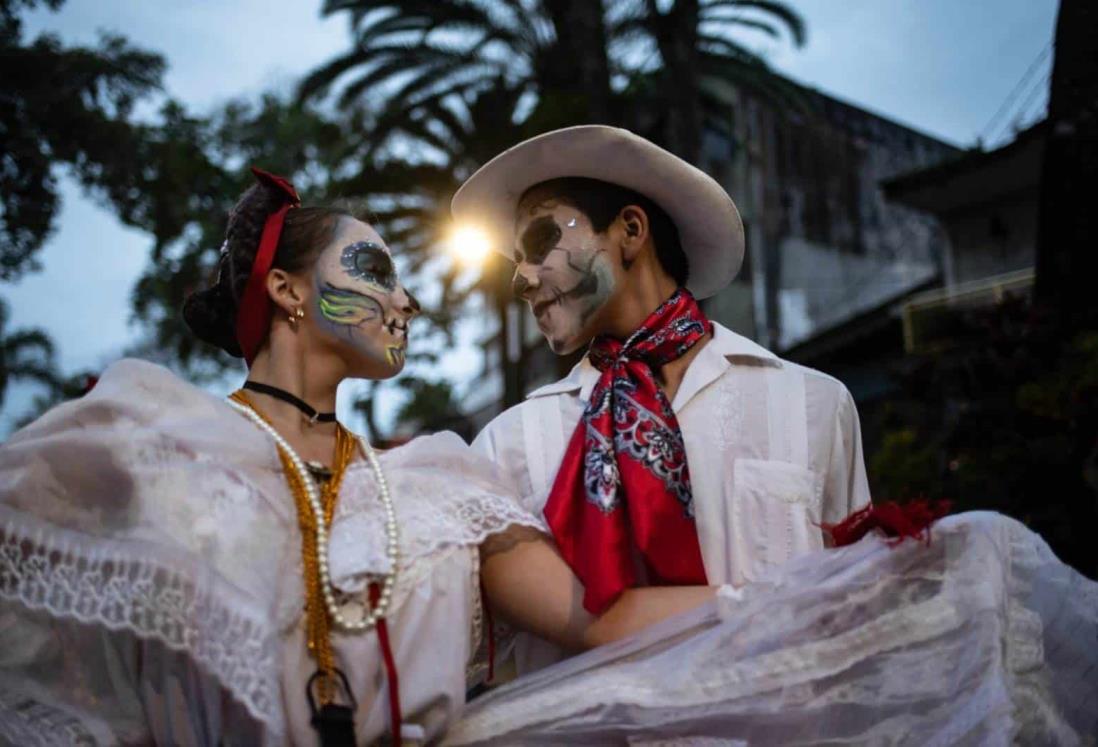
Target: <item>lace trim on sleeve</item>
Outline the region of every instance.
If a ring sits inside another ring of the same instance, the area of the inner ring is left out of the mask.
[[[402,561],[410,564],[447,547],[479,545],[487,538],[517,524],[541,530],[540,522],[516,501],[510,487],[485,470],[482,462],[465,447],[465,453],[448,453],[445,449],[434,451],[422,461],[387,459],[383,464],[398,520]],[[356,592],[365,586],[367,578],[388,572],[390,564],[385,554],[384,513],[379,500],[376,479],[370,469],[358,463],[348,471],[330,534],[330,569],[333,581],[343,591]]]
[[[139,541],[119,542],[96,537],[93,542],[78,533],[46,525],[0,506],[0,599],[62,619],[133,633],[137,638],[158,641],[172,650],[186,652],[197,664],[209,672],[275,736],[283,733],[277,658],[277,634],[268,611],[249,604],[235,588],[202,569],[201,562],[180,552],[174,558],[158,547],[155,559]]]

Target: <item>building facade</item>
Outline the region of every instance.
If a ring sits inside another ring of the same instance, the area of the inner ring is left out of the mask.
[[[882,185],[889,199],[934,215],[943,227],[947,238],[942,251],[942,286],[916,295],[906,301],[902,310],[906,353],[932,348],[947,338],[955,315],[973,307],[999,302],[1009,294],[1028,296],[1034,280],[1040,188],[1047,125],[1044,120],[1019,133],[1014,140],[995,150],[972,152],[946,162],[887,181]]]

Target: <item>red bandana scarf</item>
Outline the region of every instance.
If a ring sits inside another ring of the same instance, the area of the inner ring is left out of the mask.
[[[543,512],[563,556],[585,587],[584,607],[593,613],[601,613],[626,589],[636,584],[636,562],[639,555],[651,584],[700,585],[707,584],[694,520],[691,486],[681,430],[670,405],[655,376],[654,369],[681,357],[702,338],[711,326],[692,295],[682,287],[655,310],[626,342],[606,337],[597,338],[591,345],[588,358],[601,373],[570,441]]]

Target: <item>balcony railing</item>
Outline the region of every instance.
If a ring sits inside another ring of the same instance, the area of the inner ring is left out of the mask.
[[[999,304],[1009,297],[1016,298],[1031,298],[1035,275],[1032,267],[948,287],[934,289],[914,295],[902,307],[903,330],[905,350],[909,353],[926,351],[950,342],[958,321],[958,315],[970,310]]]

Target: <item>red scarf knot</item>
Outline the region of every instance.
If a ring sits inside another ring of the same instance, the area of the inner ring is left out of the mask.
[[[601,372],[582,417],[572,436],[543,511],[563,556],[585,587],[584,607],[593,613],[602,613],[626,589],[636,585],[638,561],[652,584],[705,585],[706,579],[694,518],[691,485],[682,434],[671,405],[656,378],[656,369],[681,357],[710,331],[710,323],[691,294],[682,287],[655,310],[626,342],[607,337],[596,338],[589,351],[589,360]]]
[[[286,215],[290,209],[300,205],[300,200],[292,184],[283,177],[277,176],[252,166],[251,171],[258,180],[282,192],[285,200],[284,204],[266,218],[260,241],[249,278],[239,304],[236,322],[236,337],[247,363],[251,364],[268,332],[271,318],[271,304],[266,288],[266,279],[273,263]]]

